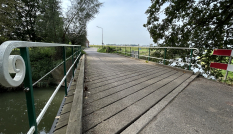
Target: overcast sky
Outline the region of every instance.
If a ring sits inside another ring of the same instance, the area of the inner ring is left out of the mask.
[[[98,15],[96,15],[96,18],[90,21],[87,25],[87,29],[88,33],[87,37],[90,42],[90,44],[101,44],[102,42],[102,29],[96,27],[98,26],[103,28],[103,40],[104,44],[136,44],[145,45],[154,44],[152,38],[151,39],[149,33],[147,30],[143,25],[147,22],[147,16],[145,12],[151,4],[151,0],[100,0],[98,1],[103,2],[103,6],[101,7]],[[64,8],[70,3],[66,1],[63,1],[62,6]]]

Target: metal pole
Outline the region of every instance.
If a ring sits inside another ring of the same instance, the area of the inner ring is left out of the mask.
[[[36,116],[35,112],[34,97],[33,93],[32,78],[31,69],[30,65],[29,52],[28,48],[24,47],[22,48],[20,48],[20,53],[22,57],[23,58],[25,63],[26,71],[24,82],[24,86],[26,87],[25,93],[26,97],[27,107],[29,123],[30,129],[33,125],[35,128],[34,134],[37,134],[37,129]]]
[[[226,73],[224,79],[225,80],[226,80],[228,75],[228,71],[226,69]],[[231,64],[232,56],[230,56],[229,59],[229,63],[227,64]]]
[[[72,54],[72,65],[74,62],[74,58],[73,47],[71,48]],[[72,74],[74,78],[74,66],[73,68],[73,71]]]
[[[102,29],[102,48],[103,46],[103,27]]]
[[[131,46],[130,49],[130,55],[132,58],[131,50]]]
[[[191,65],[193,52],[193,49],[191,49],[190,59],[189,70],[191,70]]]
[[[98,26],[97,27],[102,29],[102,50],[103,48],[103,28]]]
[[[63,58],[64,64],[63,62],[64,70],[64,77],[66,74],[66,49],[64,45],[63,48]],[[65,96],[67,96],[67,84],[66,77],[64,83],[65,81]]]
[[[125,48],[125,56],[126,54],[126,46]]]
[[[81,46],[79,46],[78,55],[80,54],[80,56],[78,58],[77,64],[78,64],[81,57],[81,53],[82,49],[81,51]]]
[[[164,51],[164,59],[163,64],[165,65],[166,54],[167,48],[165,48]]]
[[[138,60],[139,58],[139,44],[138,46]]]
[[[74,48],[76,48],[76,60],[78,57],[78,46]],[[77,66],[78,60],[75,65],[76,65],[75,68],[77,68]]]
[[[149,54],[148,61],[150,61],[150,47],[149,50]]]

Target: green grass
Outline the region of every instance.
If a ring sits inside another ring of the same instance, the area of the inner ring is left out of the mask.
[[[233,78],[233,72],[229,72],[228,70],[228,77],[229,77]],[[227,70],[222,70],[223,77],[224,75],[225,77],[226,71]]]
[[[101,48],[97,50],[97,52],[104,53],[106,53],[106,49],[103,49]]]

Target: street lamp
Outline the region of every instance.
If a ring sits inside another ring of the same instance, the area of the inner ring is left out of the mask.
[[[102,49],[103,47],[103,43],[104,45],[103,40],[103,28],[98,26],[97,27],[102,29]]]

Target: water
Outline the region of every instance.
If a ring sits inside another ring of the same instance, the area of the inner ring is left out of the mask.
[[[26,104],[26,100],[25,93],[22,91],[18,91],[16,92],[12,92],[0,93],[0,134],[26,134],[29,129],[28,117]],[[41,134],[45,134],[49,133],[51,127],[55,117],[57,113],[61,103],[64,96],[64,88],[60,88],[51,104],[40,123],[38,127],[38,132]],[[34,98],[35,104],[36,116],[38,116],[40,112],[43,108],[55,89],[55,87],[51,87],[49,88],[35,88],[34,91]]]

